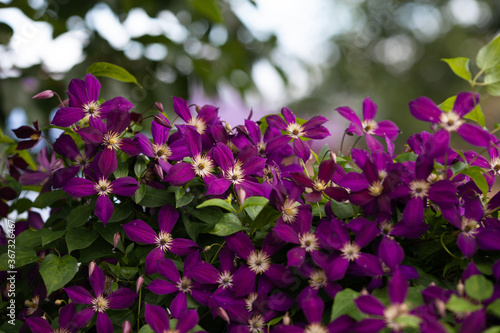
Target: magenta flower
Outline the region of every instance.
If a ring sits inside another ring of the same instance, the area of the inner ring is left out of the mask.
[[[46,319],[39,317],[26,318],[26,322],[32,331],[39,333],[60,333],[64,332],[69,333],[75,333],[85,326],[77,326],[74,320],[75,314],[76,314],[75,303],[69,303],[69,304],[61,308],[58,319],[59,327],[56,331],[49,323],[48,323]]]
[[[106,296],[104,295],[105,285],[105,276],[102,270],[97,266],[95,266],[89,280],[93,290],[94,296],[87,290],[80,286],[76,286],[64,288],[70,300],[77,304],[85,304],[91,306],[79,312],[75,315],[74,319],[78,327],[85,327],[95,314],[97,314],[97,333],[113,333],[113,325],[106,312],[109,309],[126,309],[134,305],[135,299],[138,295],[130,289],[126,288],[120,288]]]
[[[306,138],[319,140],[330,136],[328,129],[322,125],[329,120],[322,116],[315,116],[302,125],[297,122],[294,113],[289,109],[285,107],[280,111],[284,119],[277,115],[271,115],[266,118],[269,126],[286,132],[286,133],[293,141],[294,153],[300,158],[306,162],[310,156],[310,149],[301,138]]]
[[[421,97],[413,101],[409,104],[411,114],[417,119],[438,124],[444,130],[450,132],[457,132],[464,140],[473,145],[487,148],[490,147],[492,140],[492,135],[488,132],[479,126],[467,123],[462,119],[465,115],[472,111],[479,101],[479,94],[474,95],[469,92],[463,92],[458,94],[452,111],[448,112],[443,112],[433,101],[426,97]]]
[[[123,97],[116,97],[100,105],[98,101],[101,83],[90,73],[85,76],[85,81],[78,79],[74,79],[70,82],[68,94],[69,96],[69,106],[60,108],[56,113],[51,123],[57,126],[68,127],[83,119],[85,123],[92,119],[105,118],[110,111],[118,109],[126,112],[134,106]]]
[[[363,121],[361,121],[356,113],[350,108],[346,106],[335,109],[345,118],[351,122],[347,131],[347,133],[353,133],[360,136],[365,136],[368,147],[372,152],[378,150],[383,150],[383,147],[381,143],[373,138],[372,135],[378,136],[383,138],[386,137],[393,142],[396,139],[399,133],[399,129],[392,121],[388,120],[377,122],[374,120],[377,110],[376,104],[368,97],[363,102]]]
[[[57,170],[63,167],[63,160],[55,158],[55,153],[50,154],[50,157],[46,147],[44,147],[38,155],[37,160],[39,164],[36,171],[26,169],[19,179],[20,184],[27,185],[42,184],[42,188],[41,192],[47,192],[51,190],[53,183],[53,176]]]
[[[199,318],[196,310],[187,310],[180,314],[177,322],[175,327],[171,328],[170,327],[169,315],[165,309],[159,306],[155,305],[151,305],[146,303],[145,308],[145,321],[151,328],[155,333],[175,332],[178,333],[186,333],[193,329],[197,325]]]
[[[96,216],[106,225],[114,211],[113,203],[108,195],[113,194],[131,197],[130,196],[134,195],[139,186],[138,182],[133,178],[128,176],[110,180],[109,177],[117,168],[117,162],[115,153],[111,149],[106,149],[94,159],[94,165],[98,166],[98,170],[95,170],[95,177],[93,180],[82,178],[72,178],[62,189],[73,197],[83,197],[98,194],[98,198],[96,203],[95,212]]]
[[[180,238],[173,239],[171,232],[179,217],[179,213],[171,205],[165,205],[160,210],[158,214],[159,233],[157,233],[146,223],[141,220],[135,220],[123,225],[125,232],[130,239],[135,242],[156,245],[156,248],[151,251],[146,257],[145,262],[146,274],[151,274],[156,272],[156,262],[165,257],[165,253],[169,251],[179,256],[183,257],[200,248],[194,241]]]

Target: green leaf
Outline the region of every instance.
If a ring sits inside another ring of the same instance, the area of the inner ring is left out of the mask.
[[[137,178],[140,179],[143,177],[144,173],[147,168],[147,165],[143,157],[141,156],[139,156],[134,166],[134,172]]]
[[[419,325],[422,319],[416,316],[412,315],[399,315],[394,321],[403,325],[403,327],[419,328]]]
[[[14,203],[13,208],[20,214],[26,211],[30,208],[32,207],[33,203],[32,201],[26,198],[20,198]]]
[[[39,231],[41,234],[42,243],[42,247],[60,238],[65,234],[66,230],[51,231],[50,229],[44,228]]]
[[[493,326],[483,331],[482,333],[500,333],[500,326]],[[500,307],[500,304],[499,305]]]
[[[349,203],[345,203],[334,201],[336,200],[331,200],[331,204],[332,210],[335,216],[340,219],[346,219],[354,216],[356,211],[355,210],[353,205]]]
[[[268,203],[270,201],[269,200],[263,197],[255,196],[256,197],[251,197],[245,200],[244,205],[243,203],[243,208],[248,214],[252,220],[255,220],[258,215]]]
[[[281,215],[281,213],[275,210],[273,207],[269,206],[265,206],[255,218],[253,222],[251,223],[250,228],[255,229],[263,229],[266,225],[274,223]]]
[[[81,205],[72,209],[71,211],[66,218],[66,224],[67,228],[76,228],[84,225],[89,219],[91,215],[95,208],[91,205]]]
[[[138,332],[139,333],[155,333],[149,325],[146,325],[142,326]]]
[[[439,108],[445,112],[448,112],[453,110],[453,107],[457,96],[452,96],[447,99],[442,103],[438,105]]]
[[[21,247],[16,244],[15,253],[15,258],[10,258],[8,254],[13,254],[8,252],[4,253],[0,256],[0,271],[5,271],[12,270],[15,268],[19,268],[28,264],[35,262],[38,258],[36,252],[33,248],[29,247]],[[11,267],[9,261],[7,260],[15,260],[15,267]]]
[[[220,9],[218,5],[216,0],[190,0],[190,3],[193,9],[213,22],[217,23],[221,23],[223,21],[223,17]]]
[[[145,184],[140,184],[139,188],[138,188],[134,194],[133,198],[134,202],[138,203],[141,202],[146,194],[147,190],[147,185]]]
[[[346,288],[335,295],[334,301],[330,318],[330,322],[336,319],[342,315],[348,315],[357,321],[361,319],[363,316],[354,302],[354,300],[361,294],[349,288]]]
[[[460,173],[467,168],[468,165],[466,163],[462,162],[458,161],[460,162],[454,163],[451,167],[452,172],[453,170],[453,174],[458,174]]]
[[[486,88],[489,94],[493,95],[494,96],[499,96],[500,94],[500,67],[496,67],[485,71],[484,83],[486,84]]]
[[[41,245],[42,241],[41,239],[41,235],[42,234],[37,231],[29,229],[22,232],[15,238],[16,246],[23,246],[27,247],[34,248]]]
[[[37,168],[37,164],[27,150],[23,150],[19,151],[16,151],[17,154],[24,159],[27,164],[34,170],[38,169]]]
[[[119,66],[112,64],[104,62],[98,62],[94,63],[87,68],[87,73],[91,73],[95,76],[102,76],[112,78],[124,82],[134,83],[139,86],[140,86],[136,78],[125,69]]]
[[[129,173],[128,167],[129,169],[128,163],[124,162],[119,162],[117,168],[114,173],[113,173],[116,178],[119,178],[128,176],[128,171]]]
[[[202,208],[205,207],[214,206],[223,208],[230,212],[235,212],[234,208],[226,201],[221,199],[215,198],[217,199],[212,199],[205,201],[201,204],[196,207],[196,209]]]
[[[476,122],[481,126],[484,127],[485,125],[485,117],[481,107],[480,104],[477,104],[472,111],[465,115],[464,118],[467,119],[472,120]]]
[[[74,250],[87,248],[96,240],[98,236],[98,232],[95,230],[90,231],[82,227],[73,229],[71,228],[67,229],[66,240],[69,254]]]
[[[396,162],[402,163],[403,162],[412,161],[416,161],[418,156],[413,152],[405,152],[400,154],[393,160]]]
[[[455,74],[461,78],[465,79],[463,80],[471,81],[472,77],[472,75],[469,69],[469,63],[470,59],[465,57],[457,57],[455,58],[446,58],[440,59],[447,63]]]
[[[455,295],[456,294],[452,294],[450,298],[446,304],[446,308],[451,311],[456,312],[462,313],[467,312],[471,312],[476,311],[482,308],[482,305],[476,304],[472,304],[468,301]]]
[[[227,236],[235,233],[243,229],[241,222],[235,214],[230,213],[226,213],[220,221],[214,226],[214,230],[209,233],[219,236]]]
[[[225,213],[216,207],[205,207],[207,208],[198,209],[194,209],[191,213],[191,215],[202,221],[207,224],[211,225],[215,225],[223,216],[224,214]]]
[[[131,280],[138,272],[138,267],[121,267],[120,272],[120,276],[122,277],[126,280]]]
[[[77,266],[77,259],[70,255],[66,255],[60,258],[54,254],[48,254],[44,259],[40,266],[39,270],[44,282],[47,289],[47,297],[53,292],[65,286],[69,282],[70,282],[75,275],[78,269]]]
[[[485,300],[489,298],[493,295],[494,288],[492,282],[482,275],[473,275],[465,281],[465,290],[468,296],[474,299],[481,301]]]
[[[146,186],[146,193],[143,198],[138,204],[147,207],[159,207],[163,206],[168,203],[173,204],[175,203],[174,196],[170,193],[163,189],[157,189],[150,186]]]
[[[481,48],[478,53],[476,59],[476,64],[480,69],[485,70],[495,67],[500,64],[500,34],[491,41],[486,45]]]
[[[485,197],[486,197],[489,189],[486,179],[483,174],[483,170],[480,167],[476,166],[470,166],[467,168],[460,172],[472,178],[476,184],[482,192],[484,196]]]
[[[5,144],[10,144],[15,143],[15,141],[9,137],[4,134],[0,128],[0,143]]]
[[[44,208],[48,206],[50,206],[57,201],[68,196],[67,193],[62,190],[54,190],[56,191],[46,192],[39,195],[38,195],[33,204],[33,207],[38,208]]]
[[[493,314],[497,317],[500,318],[500,299],[497,298],[496,300],[491,303],[487,306],[487,311]]]
[[[176,186],[171,186],[168,188],[168,192],[173,192],[175,195],[176,204],[176,208],[182,207],[190,203],[194,199],[194,195],[190,193],[184,188]]]
[[[122,203],[114,206],[114,211],[109,221],[108,220],[108,224],[114,222],[119,222],[123,221],[128,217],[130,216],[134,209],[134,205],[133,205],[126,203]]]

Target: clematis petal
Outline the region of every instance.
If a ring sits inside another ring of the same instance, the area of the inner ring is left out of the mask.
[[[104,312],[98,312],[97,315],[97,319],[96,324],[98,333],[113,333],[113,325],[110,319],[106,313]]]
[[[139,186],[138,182],[132,177],[128,176],[124,177],[118,178],[111,182],[112,188],[113,193],[120,195],[126,196],[130,196],[134,195]]]
[[[77,107],[63,107],[58,109],[51,122],[51,124],[58,126],[64,127],[68,127],[74,124],[80,120],[85,117],[85,112],[81,108]]]
[[[108,222],[112,215],[114,210],[113,204],[110,198],[106,195],[103,195],[99,196],[96,202],[95,213],[96,216],[105,224]]]
[[[360,129],[362,126],[361,122],[357,114],[349,107],[343,106],[345,107],[340,107],[336,109],[343,117],[359,126]],[[361,133],[357,133],[355,134],[362,135],[362,131]]]
[[[45,333],[53,333],[54,331],[51,326],[46,320],[39,317],[33,317],[31,318],[26,318],[26,322],[30,328],[32,332]]]
[[[426,97],[419,97],[409,103],[410,113],[416,118],[420,120],[435,123],[439,123],[440,117],[443,113],[439,108],[433,101]]]
[[[177,323],[176,328],[179,332],[188,332],[196,326],[198,322],[199,318],[198,314],[196,310],[188,310],[184,312],[177,318],[179,319]]]
[[[184,100],[182,98],[174,97],[173,98],[173,104],[174,112],[179,116],[186,122],[189,122],[192,118],[188,103]]]
[[[186,162],[181,162],[173,165],[168,172],[168,173],[163,179],[163,181],[167,182],[171,185],[176,186],[181,186],[187,183],[192,179],[196,177],[196,175],[191,164]]]
[[[374,315],[383,316],[385,307],[378,299],[373,296],[369,295],[363,295],[354,300],[354,301],[361,312],[371,315]]]
[[[146,274],[152,274],[157,272],[157,264],[160,260],[165,258],[165,254],[161,248],[158,247],[154,249],[146,256],[145,263],[145,270]]]
[[[81,178],[74,178],[69,181],[67,185],[63,187],[63,190],[73,197],[80,197],[89,196],[95,194],[96,192],[94,188],[94,182],[91,181],[87,179]]]
[[[170,329],[169,316],[166,310],[160,306],[148,304],[146,302],[145,308],[145,312],[144,314],[146,323],[149,325],[154,332],[168,332]]]
[[[134,304],[135,300],[139,295],[129,288],[120,288],[112,293],[107,297],[108,303],[109,308],[114,309],[125,309],[130,307]]]
[[[168,281],[160,279],[156,279],[151,282],[147,287],[150,291],[156,294],[161,295],[170,294],[175,292],[179,290],[178,289],[176,285]]]
[[[135,242],[149,244],[155,244],[156,242],[157,234],[148,224],[141,220],[135,220],[122,225],[128,238]]]
[[[90,284],[91,284],[94,295],[98,296],[102,296],[104,291],[105,285],[105,276],[102,270],[96,265],[89,279]]]
[[[479,94],[473,94],[470,92],[462,92],[457,95],[453,108],[453,111],[461,117],[465,116],[467,114],[472,111],[477,104],[479,104]]]
[[[178,220],[179,218],[179,214],[176,209],[172,206],[168,204],[164,205],[164,207],[163,205],[158,214],[158,222],[160,230],[170,233],[173,228]]]
[[[74,303],[79,304],[92,304],[92,302],[94,298],[87,290],[80,286],[72,286],[74,287],[70,287],[64,288],[64,290],[67,294],[69,299],[73,301]]]
[[[164,259],[159,261],[158,260],[157,267],[159,274],[173,282],[177,283],[176,282],[181,280],[181,278],[178,270],[173,261],[169,259]]]
[[[391,303],[402,304],[406,297],[408,290],[408,282],[404,276],[401,270],[396,269],[394,273],[392,278],[388,281],[388,292]]]
[[[487,131],[480,127],[481,126],[465,123],[460,126],[457,130],[457,132],[464,140],[473,145],[485,148],[489,148],[493,140],[492,135]]]

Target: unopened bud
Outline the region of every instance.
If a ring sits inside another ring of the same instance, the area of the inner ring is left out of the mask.
[[[205,245],[203,252],[207,252],[211,250],[212,246],[210,245],[206,246]]]
[[[331,159],[336,163],[337,162],[336,158],[336,154],[332,151],[331,150],[330,155]]]
[[[195,107],[196,112],[199,113],[201,109],[201,107],[197,105]]]
[[[144,279],[142,274],[137,280],[136,283],[136,293],[138,293],[141,287],[144,282]]]
[[[161,112],[165,112],[164,111],[162,103],[158,102],[155,102],[154,104],[155,108]]]
[[[114,244],[113,250],[116,249],[117,246],[121,238],[121,236],[120,232],[116,232],[113,237],[113,246]]]
[[[159,124],[168,128],[170,128],[172,127],[167,118],[164,116],[160,114],[159,114],[155,116],[154,121]]]
[[[460,280],[457,285],[457,291],[460,296],[464,296],[465,291],[465,287],[461,280]]]
[[[130,333],[132,328],[131,324],[128,320],[124,322],[123,321],[122,328],[122,332],[125,333]]]
[[[217,310],[216,309],[218,315],[224,320],[229,323],[230,321],[230,319],[226,310],[221,307],[218,307]]]
[[[89,264],[89,277],[91,276],[96,266],[95,262],[93,261],[92,260]]]
[[[226,122],[224,126],[226,131],[228,134],[232,134],[232,128],[230,124]]]
[[[32,97],[34,99],[46,99],[50,98],[54,96],[54,92],[51,90],[46,90],[37,94]]]
[[[56,306],[57,305],[61,305],[63,301],[64,300],[59,299],[54,302]]]
[[[246,191],[241,187],[239,187],[237,191],[238,193],[238,199],[241,206],[243,206],[246,198]]]
[[[288,312],[286,312],[285,316],[283,318],[283,324],[286,325],[290,325],[291,321],[291,319]]]
[[[446,305],[442,300],[438,299],[437,298],[435,303],[437,311],[441,317],[445,317],[446,315]]]
[[[362,295],[369,295],[369,293],[367,289],[365,288],[363,288],[360,293]]]

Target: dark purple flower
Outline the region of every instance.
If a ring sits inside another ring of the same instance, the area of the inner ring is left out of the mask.
[[[19,318],[24,321],[28,317],[41,317],[43,313],[42,309],[40,307],[41,303],[46,299],[47,293],[45,285],[43,283],[36,285],[33,291],[32,300],[25,300],[24,305],[25,303],[26,308],[22,310],[19,314]]]
[[[130,239],[135,242],[156,245],[157,247],[148,254],[145,260],[146,274],[151,274],[156,272],[156,262],[164,258],[165,253],[169,251],[179,256],[185,256],[198,249],[198,245],[191,240],[179,238],[174,239],[171,232],[179,217],[179,213],[171,205],[165,205],[160,210],[158,214],[158,223],[160,231],[157,233],[147,224],[141,220],[135,220],[123,225],[125,232]]]
[[[286,133],[293,141],[293,145],[295,154],[304,161],[308,160],[310,156],[310,149],[301,138],[316,139],[316,140],[323,139],[331,135],[328,130],[322,125],[329,120],[322,116],[315,116],[302,125],[298,124],[294,114],[291,110],[285,107],[281,111],[283,118],[277,115],[271,115],[266,118],[269,126],[286,132]]]
[[[42,137],[42,133],[38,125],[38,121],[33,122],[34,128],[27,126],[22,126],[16,129],[12,129],[17,138],[24,139],[30,139],[28,140],[19,142],[15,150],[22,150],[29,149],[35,146],[40,141]]]
[[[378,150],[383,150],[382,144],[378,141],[374,139],[371,135],[382,137],[387,137],[390,141],[394,141],[397,137],[399,133],[399,129],[392,121],[388,120],[377,122],[374,120],[377,110],[376,104],[368,97],[363,102],[363,121],[361,121],[356,113],[351,108],[344,106],[336,109],[342,116],[351,122],[347,131],[349,133],[353,133],[360,136],[365,136],[368,147],[372,152]]]
[[[213,158],[221,170],[221,177],[216,177],[206,178],[205,181],[207,185],[207,191],[206,195],[222,195],[233,185],[237,193],[242,189],[246,194],[247,197],[254,196],[263,196],[263,190],[262,186],[252,175],[264,169],[265,160],[259,156],[254,155],[245,160],[235,159],[231,150],[224,143],[217,143],[213,150]]]
[[[10,187],[6,186],[4,186],[0,188],[0,217],[5,217],[8,215],[10,208],[6,201],[14,200],[17,196],[17,194],[15,190]]]
[[[80,286],[76,286],[64,288],[70,300],[77,304],[83,304],[90,305],[90,307],[83,309],[74,316],[74,320],[79,327],[84,327],[97,313],[97,333],[113,333],[113,325],[106,312],[109,309],[126,309],[134,305],[135,299],[138,295],[130,289],[126,288],[120,288],[106,296],[104,295],[105,287],[105,276],[102,270],[97,266],[95,266],[90,276],[89,281],[93,290],[94,296],[88,291]]]
[[[61,308],[58,319],[59,327],[58,329],[54,329],[45,319],[38,317],[27,318],[26,321],[30,328],[32,332],[43,333],[76,333],[80,329],[85,327],[78,324],[74,319],[76,312],[75,303],[71,303]]]
[[[463,122],[463,117],[467,114],[472,111],[479,101],[479,95],[468,92],[463,92],[457,95],[452,111],[446,112],[442,111],[433,101],[426,97],[421,97],[413,101],[409,104],[411,114],[417,119],[438,124],[444,130],[450,132],[457,132],[464,140],[473,145],[488,148],[492,145],[492,136],[490,133],[479,126]]]
[[[39,164],[36,171],[26,169],[19,179],[20,184],[27,185],[42,184],[42,188],[41,192],[47,192],[51,190],[53,182],[53,176],[55,172],[59,169],[63,167],[63,160],[55,158],[55,153],[53,152],[50,156],[45,146],[38,155],[37,160]]]
[[[72,178],[62,189],[73,197],[83,197],[98,194],[98,198],[96,203],[95,212],[96,216],[105,224],[108,222],[114,210],[113,204],[109,196],[111,193],[124,196],[132,196],[140,186],[134,178],[128,176],[115,179],[111,181],[108,177],[117,169],[117,162],[115,153],[110,149],[105,149],[93,162],[98,165],[99,170],[96,170],[96,178],[93,180],[82,178]]]
[[[155,333],[175,332],[178,333],[186,333],[193,329],[197,325],[199,318],[196,310],[187,310],[182,313],[179,317],[175,327],[171,328],[170,325],[169,316],[166,310],[159,306],[155,305],[151,305],[146,303],[145,308],[145,321],[151,328]]]
[[[106,118],[107,114],[113,110],[120,110],[128,112],[134,105],[122,97],[117,97],[106,102],[101,105],[99,103],[99,95],[101,83],[90,73],[85,76],[85,81],[78,79],[74,79],[70,82],[68,91],[69,99],[69,106],[60,108],[56,113],[51,123],[57,126],[68,127],[83,119],[84,124],[88,122],[92,119]]]

